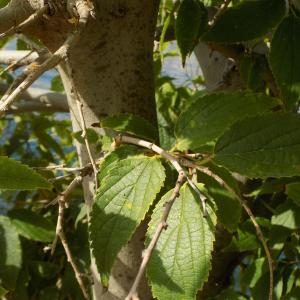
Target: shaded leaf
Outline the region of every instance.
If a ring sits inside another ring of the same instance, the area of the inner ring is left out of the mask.
[[[51,90],[58,92],[62,92],[64,91],[64,87],[60,76],[58,75],[56,76],[54,76],[51,81]]]
[[[207,95],[201,98],[186,111],[181,114],[176,125],[175,132],[177,139],[177,148],[180,150],[184,150],[188,149],[195,150],[202,145],[214,140],[218,137],[231,125],[236,121],[248,116],[270,111],[272,107],[276,106],[278,103],[276,99],[260,94],[242,91],[244,92],[220,93]]]
[[[300,75],[299,71],[300,65],[300,19],[293,15],[291,15],[283,20],[277,29],[272,40],[271,45],[270,58],[269,56],[270,65],[276,81],[280,89],[288,110],[294,109],[297,101],[299,101],[300,91]]]
[[[55,233],[55,226],[50,222],[46,219],[40,215],[30,210],[26,209],[16,209],[9,212],[9,214],[12,223],[15,227],[18,233],[26,238],[37,241],[46,242],[50,242],[54,239]]]
[[[18,274],[21,268],[22,262],[22,251],[20,241],[17,233],[14,228],[13,228],[9,218],[4,216],[0,216],[0,270],[0,285],[7,290],[14,290],[16,285]]]
[[[199,37],[204,31],[207,25],[207,12],[202,2],[198,0],[183,0],[179,8],[175,24],[175,32],[177,41],[182,57],[182,62],[184,67],[187,55],[190,54],[197,43]]]
[[[272,113],[248,118],[237,122],[219,138],[215,147],[215,154],[214,161],[219,164],[233,171],[249,177],[287,177],[300,174],[300,116],[290,113]]]
[[[229,192],[218,183],[211,177],[203,173],[199,172],[198,177],[199,182],[204,183],[208,193],[213,199],[216,204],[217,208],[216,213],[219,221],[228,231],[232,232],[236,230],[240,221],[241,215],[241,206],[235,195]],[[214,168],[210,167],[210,168],[214,173],[219,175],[228,185],[228,181],[233,179],[230,173],[226,169],[222,168],[217,168],[215,165]],[[236,184],[236,180],[234,183]]]
[[[0,297],[4,297],[9,291],[4,288],[0,286]]]
[[[128,114],[121,114],[110,117],[104,118],[106,119],[101,120],[101,127],[115,129],[113,130],[130,133],[143,138],[149,139],[154,141],[158,140],[157,131],[153,125],[143,118],[136,115]]]
[[[118,253],[121,249],[128,241],[141,221],[144,219],[145,215],[163,184],[165,177],[164,169],[159,160],[154,158],[138,156],[128,158],[121,161],[113,168],[109,172],[102,182],[96,195],[91,218],[90,235],[93,251],[103,284],[107,286],[111,269]]]
[[[285,0],[245,0],[233,7],[227,8],[222,15],[221,14],[212,28],[203,36],[203,40],[207,41],[225,43],[241,42],[254,39],[262,36],[266,34],[281,21],[286,12],[286,4]]]
[[[198,195],[197,197],[186,184],[181,189],[180,195],[176,200],[171,210],[168,220],[168,227],[166,231],[163,231],[152,256],[150,260],[147,272],[150,282],[152,288],[153,296],[159,299],[186,299],[184,300],[194,299],[198,290],[201,289],[208,276],[211,266],[211,253],[213,248],[216,219],[215,210],[209,202],[208,205],[208,217],[204,219]],[[172,191],[164,195],[157,205],[152,216],[147,233],[147,244],[149,242],[154,233],[163,213],[164,205],[170,198]]]
[[[278,206],[275,213],[272,218],[272,225],[282,226],[286,228],[294,230],[300,227],[300,208],[294,204],[294,203],[289,200],[284,203]]]
[[[300,183],[291,183],[286,186],[286,193],[290,199],[291,198],[299,207],[300,205]]]
[[[12,189],[23,190],[30,190],[40,188],[51,189],[52,185],[44,178],[42,176],[35,172],[27,166],[22,164],[19,162],[3,156],[0,156],[0,189],[9,189],[14,190]]]

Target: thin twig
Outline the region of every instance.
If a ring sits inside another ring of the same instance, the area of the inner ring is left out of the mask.
[[[20,32],[26,28],[27,27],[33,24],[39,19],[48,11],[49,7],[48,5],[45,5],[27,18],[26,20],[16,26],[11,27],[10,29],[0,35],[0,40],[4,38],[14,34]]]
[[[182,173],[184,174],[187,181],[191,188],[199,195],[201,195],[201,193],[198,188],[189,178],[186,174],[186,173],[180,164],[177,158],[173,156],[155,144],[141,139],[132,137],[130,136],[122,135],[118,135],[115,139],[114,145],[117,146],[123,143],[132,144],[146,148],[147,148],[160,155],[170,162],[176,170],[177,170],[178,174]],[[206,202],[204,197],[200,197],[201,202],[203,210],[203,216],[206,217],[207,215]]]
[[[165,203],[164,208],[163,214],[160,222],[157,227],[155,232],[147,248],[143,252],[143,258],[138,271],[137,275],[133,284],[126,299],[127,300],[132,300],[139,299],[137,292],[138,287],[143,276],[154,249],[163,230],[168,228],[167,220],[172,207],[176,199],[179,195],[180,189],[184,183],[186,179],[185,173],[181,171],[178,176],[177,180],[176,185],[168,202]]]
[[[33,167],[33,169],[38,170],[43,170],[56,171],[60,171],[72,173],[78,173],[82,176],[85,176],[85,173],[90,170],[91,170],[92,166],[90,163],[82,167],[66,167],[65,164],[59,165],[51,165],[44,167]]]
[[[229,5],[231,1],[232,0],[224,0],[223,4],[221,5],[212,19],[209,23],[209,25],[213,26],[216,22],[217,20],[220,16],[227,8]]]
[[[23,57],[7,66],[7,67],[0,72],[0,76],[1,76],[5,73],[11,70],[13,70],[18,66],[23,65],[23,63],[22,62],[28,58],[28,57],[32,55],[34,51],[32,50],[33,51],[28,51],[30,52]]]
[[[51,255],[53,255],[57,244],[58,238],[60,239],[66,254],[68,261],[71,265],[75,274],[76,279],[80,287],[85,299],[89,299],[89,296],[82,279],[82,276],[75,262],[67,242],[66,237],[64,233],[63,227],[64,219],[64,211],[67,203],[68,197],[74,190],[82,181],[82,177],[77,175],[62,194],[57,197],[54,201],[58,201],[58,215],[56,229],[55,237],[51,247]]]
[[[206,167],[200,166],[184,158],[180,158],[180,163],[185,166],[189,167],[194,168],[216,180],[219,184],[232,194],[236,196],[237,199],[248,215],[255,228],[258,237],[263,246],[267,258],[269,270],[269,295],[267,299],[272,300],[273,298],[274,278],[273,273],[273,261],[271,253],[269,249],[265,238],[259,224],[257,222],[255,217],[253,213],[247,204],[246,201],[241,194],[229,186],[223,179]]]
[[[68,262],[70,263],[72,267],[75,274],[76,279],[84,296],[85,299],[89,300],[90,298],[87,290],[82,279],[83,275],[78,268],[73,258],[72,254],[70,250],[64,233],[63,230],[59,233],[59,236],[66,254]]]
[[[65,191],[52,201],[52,202],[56,203],[57,202],[59,203],[59,207],[57,223],[56,230],[56,234],[54,240],[52,244],[51,255],[53,255],[55,251],[56,246],[59,234],[59,233],[62,229],[63,220],[64,216],[64,210],[66,203],[67,205],[67,200],[69,196],[74,190],[82,181],[82,177],[80,176],[76,176],[68,186]],[[63,205],[60,204],[64,203],[63,204]]]

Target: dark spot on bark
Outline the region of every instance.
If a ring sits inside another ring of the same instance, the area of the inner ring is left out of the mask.
[[[110,15],[116,18],[122,18],[126,16],[124,15],[126,15],[128,11],[128,7],[124,4],[120,3],[118,4],[114,4],[112,7],[111,12],[110,10]]]
[[[109,68],[109,65],[99,65],[101,66],[97,66],[93,69],[98,73],[103,72]]]
[[[138,96],[137,93],[133,92],[129,94],[129,97],[132,98],[136,98]]]
[[[108,43],[104,40],[101,40],[93,49],[94,51],[99,50],[104,47],[106,47],[104,46]]]

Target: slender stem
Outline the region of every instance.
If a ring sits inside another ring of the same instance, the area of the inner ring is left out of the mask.
[[[209,23],[209,25],[213,26],[216,22],[217,20],[220,16],[227,8],[229,5],[231,1],[232,0],[224,0],[223,4],[220,7],[217,11],[213,18]]]
[[[51,249],[51,255],[53,255],[57,244],[58,238],[60,239],[66,254],[68,261],[71,265],[75,274],[76,279],[84,296],[84,298],[88,300],[89,296],[85,286],[82,279],[82,275],[79,270],[76,264],[71,252],[63,229],[64,217],[64,211],[67,203],[68,197],[78,185],[82,182],[82,177],[77,175],[73,180],[68,186],[64,192],[57,198],[58,202],[58,214],[55,237]]]

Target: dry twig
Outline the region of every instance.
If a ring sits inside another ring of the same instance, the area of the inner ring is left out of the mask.
[[[68,261],[71,265],[75,274],[76,279],[84,296],[85,299],[89,299],[88,291],[87,291],[82,279],[82,275],[79,270],[75,262],[67,242],[66,237],[64,233],[63,227],[64,219],[64,211],[67,204],[67,200],[69,196],[74,190],[82,181],[82,176],[76,176],[63,193],[57,197],[58,205],[58,214],[55,237],[51,247],[51,255],[53,255],[57,244],[58,238],[60,239],[66,254]]]
[[[209,25],[213,26],[216,22],[220,15],[226,10],[229,5],[231,1],[232,0],[224,0],[223,4],[220,7],[217,11],[215,15],[214,15],[212,19],[209,23]]]
[[[179,195],[180,189],[184,183],[186,179],[185,173],[181,171],[178,176],[177,180],[176,185],[168,202],[165,203],[164,208],[163,214],[161,220],[156,229],[151,241],[148,246],[142,253],[143,258],[136,277],[134,282],[126,299],[127,300],[134,300],[139,299],[138,297],[137,290],[140,282],[143,276],[154,249],[163,230],[168,228],[167,220],[172,207],[176,199]]]

